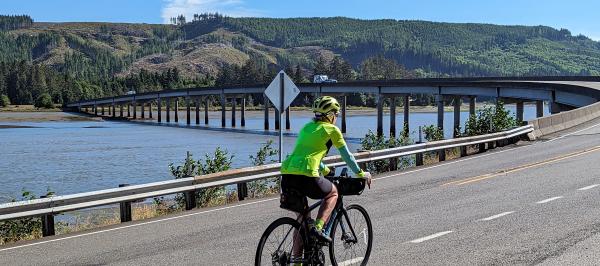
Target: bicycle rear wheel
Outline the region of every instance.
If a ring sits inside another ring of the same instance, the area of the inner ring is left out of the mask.
[[[372,232],[373,232],[371,220],[366,210],[361,205],[350,205],[338,214],[335,221],[330,235],[333,242],[329,246],[330,257],[332,265],[336,266],[359,265],[367,265],[372,247],[373,239]]]
[[[291,261],[293,242],[294,236],[299,237],[304,244],[305,237],[304,230],[300,230],[301,225],[294,219],[288,217],[284,217],[276,220],[270,224],[263,234],[260,241],[256,252],[255,261],[255,266],[266,265],[290,265]]]

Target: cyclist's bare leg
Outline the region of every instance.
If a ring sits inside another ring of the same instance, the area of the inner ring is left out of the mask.
[[[302,256],[303,242],[300,235],[298,230],[296,229],[294,230],[293,241],[292,256],[296,257],[300,257]],[[298,221],[301,221],[302,214],[298,214]],[[311,217],[311,213],[309,211],[306,218],[305,216],[305,219]]]
[[[320,207],[317,217],[317,219],[322,219],[326,224],[336,204],[338,196],[338,192],[336,186],[332,186],[332,189],[329,194],[325,196]]]

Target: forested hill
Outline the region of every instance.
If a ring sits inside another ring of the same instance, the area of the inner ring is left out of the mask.
[[[297,78],[308,77],[316,70],[347,79],[404,77],[403,73],[415,77],[474,76],[575,75],[600,75],[600,44],[583,36],[574,36],[566,29],[559,30],[543,26],[504,26],[485,24],[465,24],[388,20],[363,20],[344,18],[302,18],[282,19],[260,18],[230,18],[215,14],[200,14],[190,18],[181,17],[173,19],[174,25],[95,23],[45,23],[35,22],[27,16],[0,16],[0,94],[6,94],[14,103],[27,103],[36,100],[40,93],[48,92],[56,104],[86,98],[121,94],[130,89],[143,91],[218,84],[224,80],[240,82],[263,82],[276,68],[296,69]],[[376,69],[381,63],[400,64],[398,73],[386,74],[387,67]]]

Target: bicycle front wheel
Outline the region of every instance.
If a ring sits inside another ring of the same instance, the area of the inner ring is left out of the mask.
[[[329,246],[330,258],[333,266],[360,265],[367,265],[372,248],[373,238],[373,232],[371,220],[366,210],[361,205],[350,205],[337,215],[330,235],[333,242]]]
[[[292,258],[294,242],[294,238],[298,238],[302,248],[305,239],[304,236],[304,230],[300,230],[300,224],[294,219],[288,217],[284,217],[276,220],[266,229],[262,236],[257,249],[255,259],[255,266],[266,265],[290,265],[293,263]],[[299,258],[302,254],[301,252]]]

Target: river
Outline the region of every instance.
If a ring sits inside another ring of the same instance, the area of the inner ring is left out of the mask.
[[[192,152],[197,159],[219,147],[223,148],[234,156],[234,167],[250,166],[249,156],[255,154],[260,147],[269,140],[275,140],[274,147],[277,148],[277,137],[274,131],[267,135],[263,130],[262,112],[247,112],[245,133],[239,126],[239,112],[238,116],[238,130],[220,129],[220,113],[213,112],[208,130],[205,126],[186,128],[185,123],[185,116],[180,116],[179,126],[157,126],[142,122],[138,123],[107,121],[43,122],[0,122],[6,128],[0,128],[0,202],[5,202],[19,195],[22,188],[31,191],[38,195],[44,194],[47,189],[62,195],[117,187],[120,183],[139,184],[172,179],[168,165],[173,162],[178,163],[183,161],[187,151]],[[350,112],[347,119],[348,131],[346,135],[350,149],[354,151],[360,147],[360,140],[368,131],[376,129],[376,113]],[[303,124],[311,119],[309,112],[292,112],[291,129],[284,138],[284,155],[292,150],[296,134]],[[437,123],[437,113],[419,112],[410,115],[411,137],[416,140],[418,127]],[[448,111],[445,115],[445,135],[450,138],[452,134],[453,113]],[[525,120],[535,118],[535,105],[525,105]],[[404,116],[400,112],[397,116],[397,131],[401,132]],[[389,114],[384,115],[384,132],[389,132]],[[468,117],[468,112],[461,112],[461,123]],[[505,106],[514,114],[514,104]],[[275,125],[271,115],[271,129]],[[227,113],[229,127],[231,122]]]

